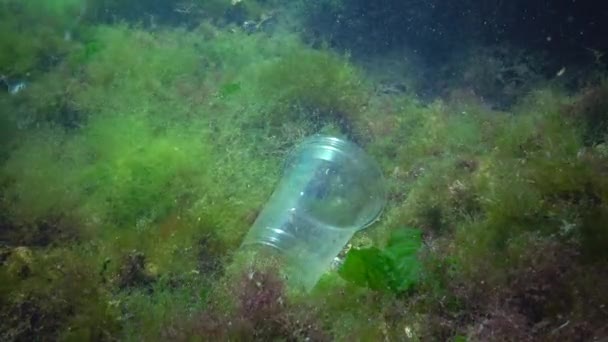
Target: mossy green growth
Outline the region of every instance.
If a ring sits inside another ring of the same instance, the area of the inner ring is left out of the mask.
[[[90,127],[83,132],[83,143],[89,145],[90,149],[86,152],[94,161],[84,170],[81,186],[86,187],[91,195],[90,207],[95,207],[107,213],[104,217],[110,218],[119,225],[136,223],[140,219],[153,221],[166,215],[169,210],[187,199],[188,192],[195,193],[202,190],[198,185],[205,181],[210,159],[209,149],[203,144],[195,144],[191,139],[196,132],[180,126],[156,128],[144,119],[135,117],[103,118],[90,122]]]
[[[101,286],[98,270],[92,259],[87,257],[83,250],[65,248],[49,250],[31,250],[26,247],[18,247],[11,250],[7,260],[0,267],[0,281],[2,288],[0,336],[4,340],[34,339],[42,336],[58,339],[111,339],[117,337],[120,331],[119,314],[118,310],[110,305],[110,293]]]
[[[246,76],[240,77],[238,69],[250,76],[249,60],[260,45],[269,51],[281,50],[277,44],[258,37],[225,33],[211,41],[209,37],[171,31],[152,33],[139,29],[120,26],[91,29],[91,49],[76,52],[63,65],[32,85],[34,91],[21,99],[31,108],[54,108],[48,103],[58,99],[83,114],[74,127],[68,127],[58,120],[63,114],[38,116],[20,134],[23,138],[2,166],[3,200],[7,223],[35,226],[59,215],[62,224],[69,221],[77,232],[75,242],[91,239],[92,269],[100,272],[99,286],[113,291],[108,305],[123,313],[124,336],[142,336],[139,327],[146,327],[148,337],[158,336],[170,315],[179,316],[202,305],[215,276],[220,273],[229,252],[236,248],[278,179],[283,140],[265,139],[265,126],[257,126],[257,106],[246,107],[256,83]],[[55,94],[52,80],[66,87]],[[139,258],[143,264],[129,265],[127,261]],[[35,94],[43,94],[39,104],[33,104]],[[10,240],[19,243],[28,242],[23,237]],[[126,279],[130,272],[135,273],[134,279]]]
[[[202,21],[210,21],[217,25],[240,24],[246,20],[257,20],[265,7],[270,5],[267,1],[260,2],[256,1],[210,0],[195,0],[187,2],[175,2],[169,1],[151,2],[131,1],[106,0],[102,1],[90,1],[87,15],[100,22],[123,21],[143,24],[148,27],[156,28],[163,25],[188,26],[194,26]]]
[[[2,182],[7,185],[4,194],[5,207],[13,222],[23,224],[32,223],[40,219],[49,218],[62,213],[68,213],[76,207],[80,199],[81,190],[74,181],[74,171],[76,167],[69,158],[63,156],[61,146],[66,138],[65,134],[60,130],[49,127],[40,128],[34,135],[29,135],[26,143],[22,142],[12,153],[2,169]]]
[[[270,152],[287,142],[280,137],[276,141],[264,138],[265,126],[256,126],[260,113],[257,106],[241,108],[251,101],[252,90],[257,86],[251,79],[250,58],[260,46],[268,53],[280,50],[280,46],[266,38],[223,33],[214,39],[195,33],[164,31],[153,33],[135,28],[102,26],[90,31],[89,41],[96,47],[78,64],[80,49],[60,67],[33,83],[15,105],[18,111],[6,114],[12,121],[26,123],[22,141],[3,168],[3,183],[8,185],[6,204],[15,221],[24,220],[31,223],[55,216],[75,217],[76,226],[98,227],[104,224],[147,227],[162,219],[176,208],[192,208],[182,212],[192,223],[201,218],[212,226],[227,227],[220,234],[235,244],[271,189],[280,169],[276,154],[264,159],[255,158],[257,154]],[[65,105],[80,116],[66,123]],[[244,78],[237,78],[235,70],[243,70]]]
[[[367,98],[365,85],[358,70],[348,62],[346,58],[335,54],[329,51],[321,51],[295,46],[260,68],[258,77],[260,96],[268,100],[270,117],[273,122],[280,123],[295,119],[300,120],[304,119],[309,121],[334,122],[347,130],[356,124]]]
[[[385,240],[391,231],[387,226],[414,225],[423,228],[427,236],[430,255],[424,257],[420,285],[412,294],[414,301],[404,305],[418,313],[407,318],[421,324],[415,334],[422,336],[435,329],[434,336],[445,336],[445,330],[431,321],[436,312],[451,311],[457,316],[464,310],[474,310],[475,300],[492,302],[490,297],[503,295],[517,281],[517,272],[522,272],[521,255],[529,255],[540,245],[559,245],[565,253],[575,246],[582,257],[574,263],[600,264],[607,255],[597,247],[606,243],[604,226],[606,195],[605,170],[598,166],[605,160],[602,144],[589,148],[585,139],[587,127],[575,109],[580,98],[568,96],[554,89],[533,92],[509,113],[491,111],[480,104],[470,103],[437,102],[425,105],[408,98],[389,103],[373,102],[364,115],[373,137],[369,150],[378,158],[389,179],[389,204],[385,212],[385,221],[370,235],[378,241]],[[547,319],[553,319],[556,312],[568,312],[563,308],[553,310]],[[535,288],[544,279],[535,279],[530,287]],[[376,106],[386,109],[375,116]],[[468,335],[466,330],[451,331],[451,337],[455,332]]]
[[[163,217],[173,208],[183,204],[191,196],[201,191],[208,171],[210,154],[205,145],[190,139],[200,133],[181,127],[155,127],[143,118],[119,116],[115,117],[104,117],[90,121],[88,126],[77,136],[66,136],[60,132],[51,130],[45,135],[38,131],[30,142],[17,151],[9,161],[5,170],[9,179],[16,179],[11,191],[15,199],[14,208],[28,209],[18,216],[33,220],[54,214],[80,213],[81,217],[95,217],[102,222],[110,222],[114,225],[135,225],[138,221],[151,222]]]
[[[182,32],[160,32],[156,34],[138,29],[132,30],[125,26],[99,27],[92,31],[88,42],[75,58],[84,63],[85,67],[81,86],[73,88],[74,108],[89,113],[129,113],[135,111],[146,114],[174,116],[185,115],[184,110],[190,109],[179,97],[180,86],[184,86],[184,91],[191,87],[201,85],[195,80],[203,78],[202,69],[197,67],[203,62],[194,45],[193,36]]]
[[[0,3],[0,74],[9,78],[18,77],[22,78],[29,74],[38,74],[40,70],[48,69],[50,65],[56,64],[62,58],[67,55],[74,44],[70,39],[66,39],[66,32],[75,28],[78,21],[78,12],[85,1],[77,0],[49,1],[28,0],[24,1],[15,1],[9,0]]]

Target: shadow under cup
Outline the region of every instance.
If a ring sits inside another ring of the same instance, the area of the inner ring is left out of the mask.
[[[307,139],[294,149],[286,162],[283,176],[273,194],[247,234],[243,245],[262,244],[276,249],[284,260],[289,282],[310,290],[329,268],[332,261],[344,247],[356,231],[368,226],[378,218],[384,207],[386,200],[384,181],[379,167],[365,152],[353,143],[338,138],[318,135]]]

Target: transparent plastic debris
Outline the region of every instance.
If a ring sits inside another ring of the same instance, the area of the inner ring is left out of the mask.
[[[332,262],[355,233],[376,221],[380,215],[386,203],[386,192],[383,176],[377,164],[361,149],[353,143],[335,137],[316,135],[305,140],[292,151],[285,164],[283,176],[271,197],[253,224],[243,242],[243,246],[266,246],[275,251],[283,261],[289,283],[300,286],[307,290],[312,288],[323,274],[330,269]]]

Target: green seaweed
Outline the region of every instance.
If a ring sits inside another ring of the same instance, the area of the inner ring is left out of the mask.
[[[278,58],[270,61],[261,66],[258,77],[260,95],[269,102],[269,119],[276,124],[289,120],[318,121],[322,123],[334,122],[342,129],[342,134],[352,134],[352,129],[356,124],[366,100],[365,87],[357,69],[348,63],[347,59],[327,51],[318,51],[294,45]]]
[[[344,278],[360,286],[368,287],[374,290],[392,291],[398,293],[406,291],[416,284],[419,278],[420,266],[417,256],[422,244],[421,233],[418,229],[396,229],[383,250],[373,247],[351,250],[347,255],[338,273]]]
[[[208,13],[171,13],[166,23],[183,17],[187,30],[153,22],[150,4],[103,2],[129,23],[115,23],[98,11],[105,4],[93,1],[83,13],[78,0],[47,3],[32,0],[22,4],[7,0],[1,4],[0,72],[11,81],[25,79],[28,86],[18,94],[0,93],[0,191],[0,302],[3,339],[130,339],[213,338],[215,323],[225,336],[271,336],[294,332],[319,332],[333,340],[403,340],[486,340],[488,329],[499,339],[572,337],[581,331],[592,337],[605,322],[604,294],[608,212],[607,149],[605,141],[605,82],[570,95],[554,85],[537,89],[503,112],[490,109],[482,99],[454,91],[451,96],[425,103],[409,92],[384,94],[357,61],[327,47],[313,48],[284,27],[267,32],[248,32],[231,23],[257,18],[277,2],[195,2]],[[341,270],[328,272],[310,295],[284,290],[277,275],[260,274],[249,268],[252,260],[238,260],[239,245],[279,179],[282,161],[291,148],[305,137],[320,131],[354,138],[379,162],[388,182],[389,200],[381,221],[356,235]],[[266,320],[246,308],[261,308],[271,319]],[[572,322],[557,332],[564,321]],[[189,24],[211,18],[197,26]]]

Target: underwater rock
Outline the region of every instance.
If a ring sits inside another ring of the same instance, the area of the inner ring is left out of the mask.
[[[7,76],[3,75],[0,75],[0,82],[4,83],[9,94],[12,95],[16,95],[20,93],[28,87],[28,83],[24,80],[9,80]]]
[[[402,82],[396,81],[387,80],[379,83],[376,87],[376,91],[378,94],[391,95],[398,95],[405,94],[408,90],[408,86]]]
[[[250,34],[257,32],[267,32],[273,29],[271,28],[276,25],[277,21],[277,11],[270,11],[262,14],[258,20],[244,20],[241,26],[244,31]]]

